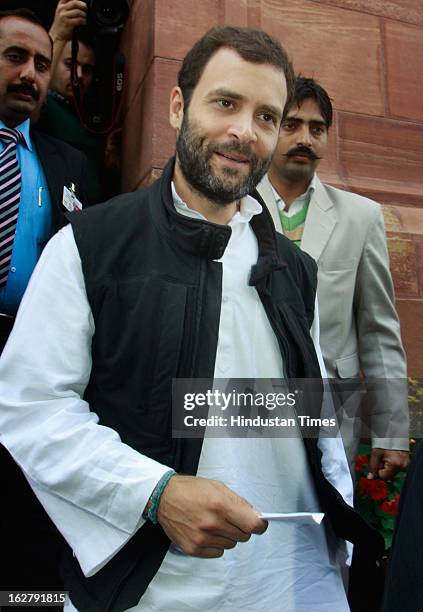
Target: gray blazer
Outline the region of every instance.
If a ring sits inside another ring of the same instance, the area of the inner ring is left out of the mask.
[[[383,400],[372,400],[373,447],[408,449],[408,439],[401,439],[408,426],[408,409],[406,385],[406,362],[400,334],[399,320],[395,309],[393,285],[390,272],[383,217],[380,205],[370,199],[323,184],[316,176],[316,188],[311,198],[305,224],[301,248],[313,257],[318,265],[318,296],[320,320],[320,341],[328,377],[343,379],[358,377],[361,371],[366,378],[402,379],[402,384],[390,383]],[[266,174],[257,189],[270,210],[277,230],[282,231],[274,193]],[[386,402],[387,394],[391,399]]]

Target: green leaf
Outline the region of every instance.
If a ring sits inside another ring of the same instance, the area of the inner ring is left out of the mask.
[[[386,516],[385,514],[385,517],[381,519],[381,522],[384,529],[389,530],[393,530],[394,524],[394,517],[392,516]]]
[[[402,489],[404,483],[405,475],[406,474],[401,473],[396,476],[393,482],[393,490],[397,493],[399,493]]]
[[[381,517],[385,517],[386,515],[381,509],[381,507],[377,504],[375,504],[375,513],[376,515]]]
[[[393,532],[389,531],[382,533],[385,541],[385,550],[389,550],[391,548],[392,544]]]

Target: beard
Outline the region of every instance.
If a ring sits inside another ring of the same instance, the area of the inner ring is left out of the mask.
[[[203,197],[221,206],[227,205],[242,198],[252,191],[264,176],[270,165],[272,156],[259,160],[249,145],[234,141],[223,143],[210,142],[205,144],[206,136],[197,124],[189,120],[186,111],[176,143],[176,150],[180,167],[184,177],[191,187]],[[249,163],[249,173],[245,175],[238,169],[229,167],[223,167],[220,176],[216,174],[210,161],[215,152],[222,154],[236,153],[247,158]]]

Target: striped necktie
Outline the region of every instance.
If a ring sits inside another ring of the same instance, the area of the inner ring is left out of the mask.
[[[17,223],[20,199],[21,181],[21,174],[17,158],[17,143],[24,138],[18,130],[7,128],[0,128],[0,141],[4,143],[5,147],[0,154],[0,288],[5,287],[9,271],[12,256],[13,246]]]

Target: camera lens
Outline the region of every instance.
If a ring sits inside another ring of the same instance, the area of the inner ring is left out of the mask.
[[[107,0],[103,5],[99,4],[97,11],[97,19],[103,23],[107,25],[114,25],[116,21],[119,21],[120,14],[118,8],[109,4]]]
[[[126,0],[92,0],[90,10],[92,20],[96,29],[100,31],[117,31],[123,28],[123,26],[127,19],[129,14],[129,9]]]

